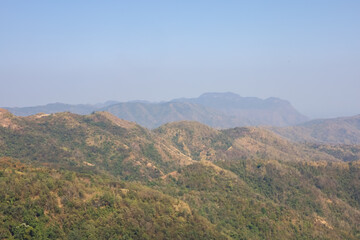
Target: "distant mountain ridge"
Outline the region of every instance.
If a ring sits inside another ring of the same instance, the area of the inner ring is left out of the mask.
[[[26,107],[21,107],[5,108],[15,115],[20,116],[28,116],[33,115],[39,113],[44,113],[48,114],[68,111],[69,112],[78,114],[85,115],[92,113],[92,112],[105,107],[115,104],[119,103],[115,101],[106,101],[108,102],[97,104],[92,105],[90,104],[74,104],[55,103],[51,103],[46,105]]]
[[[72,105],[59,103],[50,104],[42,106],[19,108],[6,108],[12,113],[19,116],[27,116],[39,113],[52,113],[68,111],[73,113],[85,115],[97,111],[107,111],[122,119],[133,121],[148,128],[155,128],[169,122],[185,120],[196,121],[218,128],[226,128],[244,126],[257,126],[261,125],[276,126],[289,126],[304,122],[308,119],[291,106],[291,104],[287,101],[276,98],[269,98],[264,100],[256,97],[242,97],[234,93],[229,92],[225,93],[206,93],[197,98],[185,98],[175,99],[168,102],[153,103],[145,101],[117,102],[112,101],[102,104],[93,105],[85,104]]]
[[[330,143],[333,144],[360,144],[360,115],[349,117],[342,117],[330,119],[323,119],[313,120],[305,123],[290,127],[280,128],[272,128],[271,130],[280,135],[284,137],[293,141],[302,142]]]
[[[220,127],[215,124],[210,124],[211,126],[216,127],[227,128],[239,126],[257,126],[261,125],[282,126],[287,126],[296,124],[307,121],[309,119],[298,112],[288,101],[272,97],[264,100],[256,97],[242,97],[234,93],[229,92],[225,93],[206,93],[197,98],[191,98],[187,99],[185,98],[172,100],[175,102],[185,102],[197,104],[216,110],[222,115],[227,117],[226,122],[223,122]]]
[[[175,99],[170,102],[190,102],[198,104],[209,107],[217,108],[230,109],[259,109],[263,108],[272,107],[272,103],[278,103],[282,102],[284,104],[290,104],[287,101],[272,97],[264,100],[259,98],[253,97],[242,97],[237,94],[230,92],[224,93],[203,93],[200,97],[196,98],[185,98]]]

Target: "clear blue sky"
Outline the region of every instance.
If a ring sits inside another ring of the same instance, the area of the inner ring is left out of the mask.
[[[195,97],[205,92],[218,92],[231,91],[241,95],[265,98],[273,96],[288,100],[301,112],[311,117],[329,117],[360,114],[360,1],[341,0],[255,1],[214,1],[210,0],[172,1],[74,1],[0,0],[0,106],[26,106],[44,104],[52,102],[79,103],[95,103],[110,100],[125,101],[139,99],[158,101],[181,97]]]

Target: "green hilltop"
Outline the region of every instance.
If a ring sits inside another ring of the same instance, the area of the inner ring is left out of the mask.
[[[39,114],[26,117],[18,117],[5,110],[0,110],[0,239],[360,239],[360,145],[335,145],[300,143],[292,142],[263,128],[247,127],[218,130],[197,122],[188,121],[169,123],[153,130],[149,130],[129,121],[122,120],[106,112],[98,112],[88,115],[79,115],[71,113]]]

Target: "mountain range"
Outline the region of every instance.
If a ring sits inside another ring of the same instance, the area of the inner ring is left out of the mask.
[[[293,108],[289,102],[276,98],[261,99],[253,97],[242,97],[236,94],[227,92],[229,93],[206,93],[197,98],[188,98],[175,99],[168,102],[154,103],[143,101],[124,102],[122,103],[111,101],[103,104],[91,105],[73,105],[58,103],[41,106],[18,108],[6,108],[12,113],[19,116],[27,116],[39,113],[47,113],[47,114],[67,111],[78,114],[89,114],[95,111],[107,111],[118,117],[129,121],[133,121],[145,127],[152,129],[169,122],[185,120],[193,121],[197,121],[216,128],[226,128],[244,126],[257,126],[261,125],[276,126],[289,126],[304,122],[309,119]]]
[[[313,144],[290,141],[266,129],[257,127],[239,127],[221,130],[193,121],[170,122],[151,131],[135,123],[120,119],[107,112],[97,112],[87,115],[79,115],[71,113],[39,114],[23,117],[18,117],[1,108],[0,115],[0,239],[360,239],[360,145]]]

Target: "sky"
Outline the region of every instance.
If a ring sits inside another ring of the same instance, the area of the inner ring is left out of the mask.
[[[277,97],[290,101],[297,110],[312,118],[325,118],[360,114],[360,0],[274,0],[222,1],[204,0],[158,1],[154,0],[118,1],[67,0],[56,1],[0,0],[0,107],[18,107],[38,105],[56,102],[93,104],[110,100],[123,101],[139,100],[160,101],[183,97],[196,97],[206,92],[233,92],[245,97],[251,96],[260,98]]]

